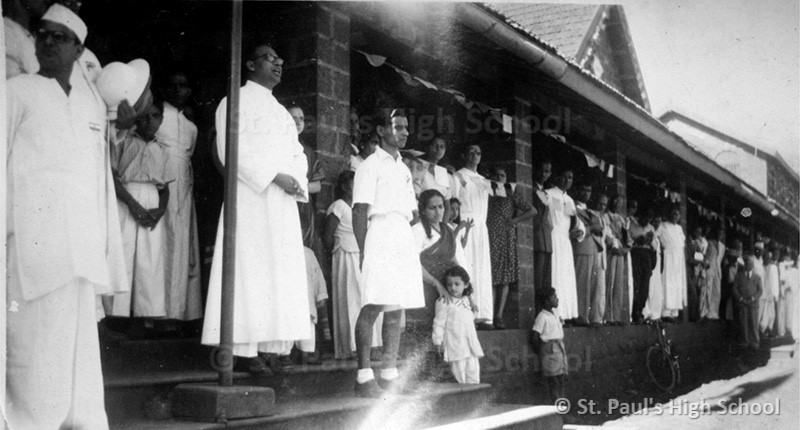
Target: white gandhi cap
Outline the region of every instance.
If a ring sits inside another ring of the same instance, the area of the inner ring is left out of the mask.
[[[79,16],[63,5],[57,3],[52,5],[42,17],[41,19],[61,24],[65,26],[74,32],[82,44],[84,43],[88,33],[87,25],[81,20]]]

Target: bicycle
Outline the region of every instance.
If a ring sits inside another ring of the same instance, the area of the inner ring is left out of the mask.
[[[658,330],[658,340],[648,348],[646,356],[646,363],[649,374],[651,378],[660,389],[666,392],[670,392],[679,383],[681,378],[679,362],[679,355],[676,348],[666,336],[665,329],[660,320],[655,320],[647,324],[653,326]]]

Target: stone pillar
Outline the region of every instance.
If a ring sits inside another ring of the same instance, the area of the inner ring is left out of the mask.
[[[295,103],[304,109],[306,120],[306,129],[301,137],[304,143],[316,149],[327,174],[322,190],[317,196],[317,208],[322,211],[333,202],[333,186],[339,173],[348,167],[350,92],[350,17],[329,4],[314,3],[310,5],[304,4],[288,8],[275,20],[281,23],[281,41],[286,41],[288,52],[280,53],[285,59],[283,82],[275,89],[276,97],[285,104]]]
[[[533,265],[533,228],[532,221],[528,221],[517,226],[517,248],[519,264],[518,297],[519,324],[521,329],[528,329],[533,326],[535,315],[535,301]],[[532,203],[532,137],[531,128],[526,119],[530,116],[531,108],[530,102],[521,98],[515,97],[514,116],[514,135],[516,151],[515,166],[517,188],[524,193],[525,200]]]

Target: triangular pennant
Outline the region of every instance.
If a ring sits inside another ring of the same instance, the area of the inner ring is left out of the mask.
[[[457,98],[460,97],[465,99],[466,98],[465,94],[459,91],[450,89],[444,89],[442,90],[452,95]]]
[[[437,86],[421,78],[414,76],[414,79],[421,83],[424,86],[430,89],[439,91],[439,89]]]
[[[373,54],[364,54],[367,60],[371,66],[375,67],[379,67],[383,65],[386,61],[387,57],[382,56]]]
[[[467,109],[471,109],[474,105],[474,102],[467,100],[464,96],[458,95],[454,95],[454,98],[463,106]]]
[[[419,85],[419,83],[413,79],[411,75],[403,70],[391,64],[388,64],[391,68],[395,70],[403,79],[407,85],[415,87]]]
[[[503,130],[506,133],[513,133],[513,119],[510,115],[502,114],[502,118]]]
[[[587,161],[587,166],[590,168],[598,166],[599,163],[597,158],[590,154],[586,153],[585,152],[586,163]]]
[[[608,169],[607,175],[605,175],[609,178],[613,178],[614,174],[615,167],[613,164],[609,164]]]

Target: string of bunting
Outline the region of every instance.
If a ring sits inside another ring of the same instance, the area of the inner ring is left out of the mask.
[[[597,168],[605,174],[607,178],[613,178],[616,170],[616,166],[603,160],[587,151],[568,142],[564,136],[556,133],[550,133],[548,136],[573,149],[582,153],[586,160],[588,168]]]
[[[629,176],[641,182],[644,182],[646,185],[660,189],[663,193],[663,198],[669,200],[672,204],[677,203],[681,201],[681,195],[679,192],[673,191],[668,188],[664,182],[658,183],[651,182],[651,181],[644,177],[641,177],[632,173],[628,173]]]
[[[652,182],[646,178],[630,173],[628,173],[629,176],[642,182],[649,186],[656,187],[663,190],[665,200],[668,199],[673,203],[681,202],[681,196],[679,192],[669,190],[664,183],[656,183]],[[723,216],[719,213],[705,207],[692,198],[687,196],[687,202],[696,208],[698,213],[703,217],[710,220],[722,220]],[[724,217],[730,227],[735,229],[739,232],[745,234],[750,234],[750,228],[742,225],[735,221],[733,217]]]
[[[412,74],[394,65],[387,61],[387,57],[375,54],[370,54],[361,50],[353,48],[353,50],[363,55],[371,66],[376,67],[388,66],[401,76],[406,84],[413,87],[416,87],[421,85],[428,89],[446,93],[452,96],[456,101],[467,109],[477,108],[483,113],[490,113],[496,120],[502,124],[508,124],[511,120],[511,116],[502,113],[501,109],[492,107],[484,103],[468,99],[462,91],[441,87],[437,85]],[[504,131],[510,132],[505,126]]]

